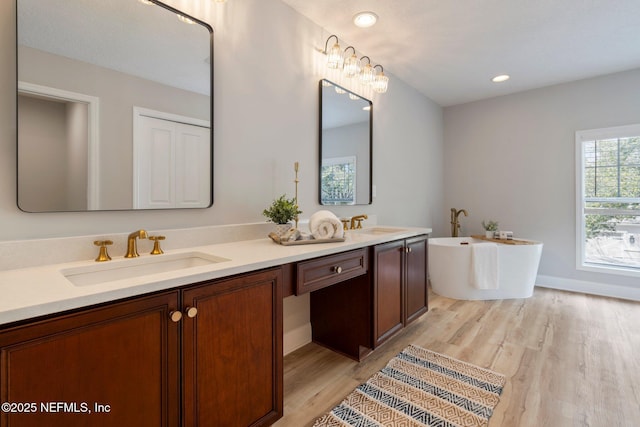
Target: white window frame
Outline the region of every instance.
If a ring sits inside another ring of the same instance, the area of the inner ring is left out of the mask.
[[[636,277],[640,277],[640,269],[621,266],[590,263],[585,261],[585,243],[584,208],[585,203],[584,192],[585,185],[584,178],[584,142],[607,139],[617,138],[634,137],[640,135],[640,123],[631,125],[597,129],[577,131],[575,134],[576,146],[575,154],[576,158],[576,241],[576,267],[578,270],[619,275]]]

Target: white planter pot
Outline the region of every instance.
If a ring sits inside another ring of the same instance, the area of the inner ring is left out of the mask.
[[[274,232],[279,236],[277,237],[281,237],[288,231],[293,227],[292,223],[288,223],[284,224],[274,224],[275,228]]]

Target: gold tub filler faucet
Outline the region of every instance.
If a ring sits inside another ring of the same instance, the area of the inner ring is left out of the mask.
[[[456,210],[455,208],[451,208],[451,236],[454,237],[458,237],[458,232],[460,227],[459,218],[458,218],[461,213],[463,213],[465,217],[469,215],[465,209]]]

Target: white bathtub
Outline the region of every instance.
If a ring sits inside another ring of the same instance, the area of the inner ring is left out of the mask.
[[[471,245],[485,241],[467,237],[429,238],[429,274],[432,288],[435,293],[450,298],[465,300],[487,300],[494,299],[527,298],[531,296],[533,292],[543,245],[540,241],[529,245],[511,245],[498,243],[498,289],[479,289],[471,285]]]

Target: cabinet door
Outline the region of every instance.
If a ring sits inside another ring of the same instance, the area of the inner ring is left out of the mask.
[[[190,319],[187,315],[183,322],[183,397],[184,401],[183,426],[248,426],[269,425],[282,416],[282,295],[281,286],[282,274],[280,268],[217,282],[207,283],[183,291],[183,312],[188,314],[190,306],[197,308],[197,315]]]
[[[404,310],[403,293],[403,255],[404,241],[396,241],[375,246],[373,250],[374,256],[374,276],[373,280],[374,292],[374,346],[379,345],[403,327]]]
[[[179,324],[169,321],[169,313],[177,308],[178,292],[170,292],[108,305],[4,330],[0,334],[0,402],[29,403],[30,413],[14,413],[3,411],[0,415],[0,426],[26,426],[176,426],[179,422]]]
[[[405,263],[406,268],[405,281],[406,290],[405,295],[405,310],[406,314],[405,321],[405,325],[414,320],[427,311],[427,254],[428,242],[425,236],[406,240]]]

